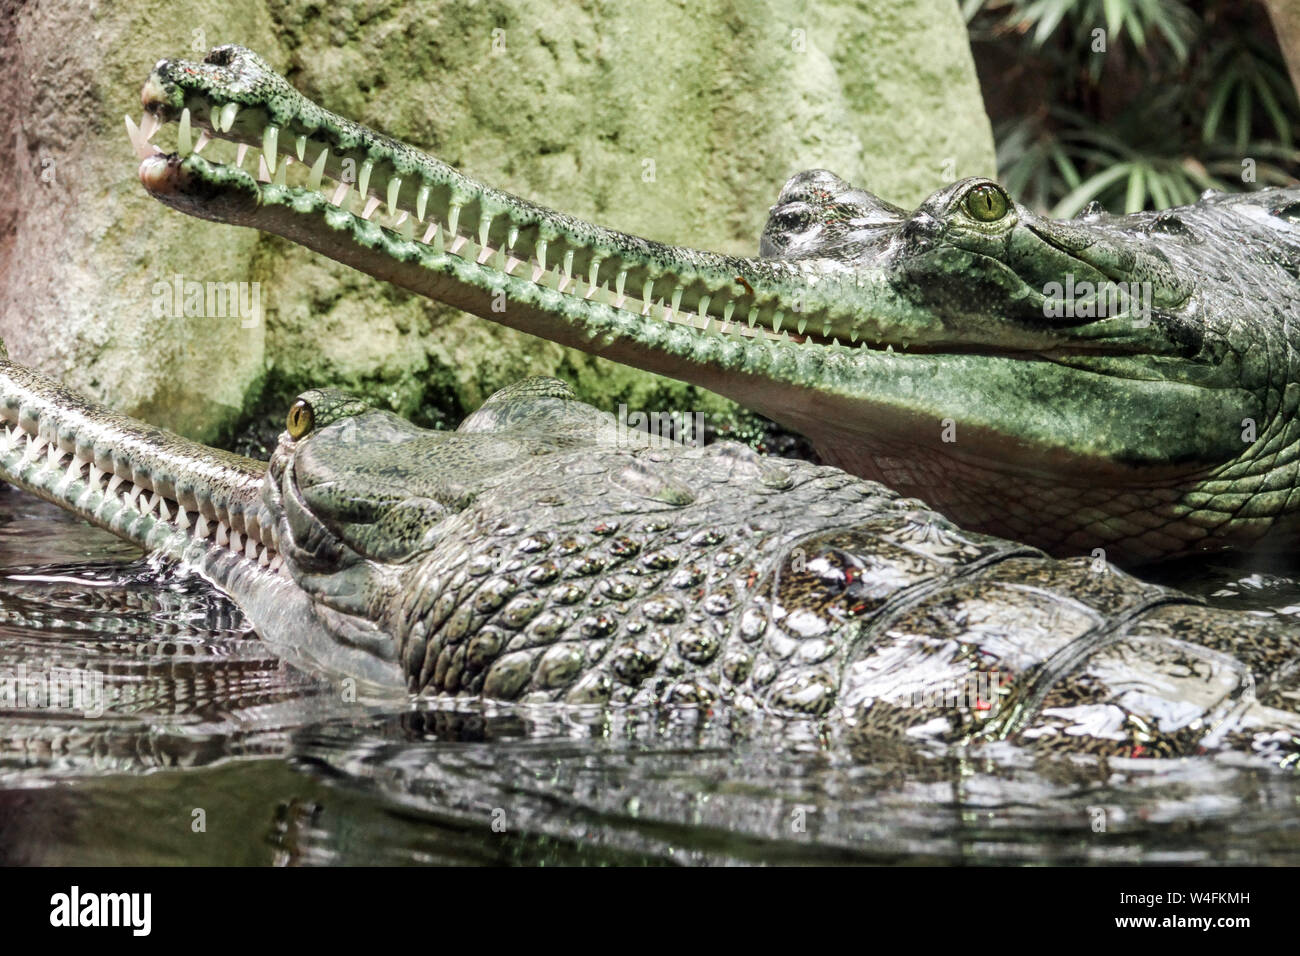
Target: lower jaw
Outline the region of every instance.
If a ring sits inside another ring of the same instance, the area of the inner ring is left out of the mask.
[[[904,496],[918,498],[965,530],[1001,537],[1031,545],[1056,557],[1093,556],[1122,565],[1137,565],[1242,546],[1245,536],[1224,524],[1197,524],[1187,516],[1193,511],[1183,503],[1190,487],[1188,482],[1135,486],[1107,482],[1103,476],[1082,474],[1070,476],[997,467],[995,459],[968,459],[899,439],[859,438],[857,443],[814,444],[824,462],[878,482]]]

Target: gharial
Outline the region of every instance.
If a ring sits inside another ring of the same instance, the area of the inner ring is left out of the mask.
[[[321,389],[299,397],[269,464],[214,450],[101,408],[22,365],[0,361],[0,475],[148,549],[194,567],[233,597],[271,646],[376,689],[513,703],[718,708],[816,717],[869,738],[918,746],[1005,740],[1033,749],[1129,756],[1245,751],[1285,765],[1300,759],[1300,630],[1281,622],[1209,608],[1092,559],[1055,560],[1027,545],[961,529],[920,502],[833,467],[764,458],[733,442],[693,448],[635,440],[555,379],[530,380],[497,393],[454,432],[425,431],[364,401]],[[130,130],[142,155],[141,178],[156,196],[190,212],[279,231],[458,305],[486,311],[485,297],[505,291],[512,323],[643,363],[693,362],[701,378],[751,383],[755,397],[802,370],[822,375],[803,403],[807,412],[862,362],[893,370],[990,359],[1014,377],[1012,359],[971,349],[906,355],[773,340],[779,306],[796,284],[811,295],[806,313],[851,336],[854,313],[838,311],[812,259],[737,260],[676,250],[605,232],[471,184],[440,164],[312,107],[247,51],[225,46],[201,64],[161,62],[143,91],[150,116],[178,120],[179,153],[154,153],[151,127]],[[196,156],[195,128],[247,141],[256,127],[270,184]],[[341,158],[358,159],[362,216],[329,202],[314,189]],[[639,314],[665,281],[674,305],[728,326],[722,336]],[[900,227],[891,208],[861,199],[876,211],[851,232],[924,234],[938,206]],[[792,193],[826,177],[817,173],[790,186],[764,242],[797,250],[796,230],[778,228]],[[1002,202],[990,183],[962,184],[944,194],[961,209]],[[1245,389],[1208,406],[1223,413],[1255,412],[1265,435],[1273,425]],[[379,175],[398,223],[388,230],[369,220]],[[309,169],[307,188],[288,187],[281,137]],[[830,282],[842,294],[884,301],[886,282]],[[1216,429],[1183,412],[1184,438],[1212,446]],[[709,281],[740,277],[744,294],[708,295]],[[1150,326],[1171,337],[1179,326],[1158,307]],[[478,243],[457,232],[461,216],[478,219]],[[1116,450],[1122,427],[1084,447]],[[642,284],[642,307],[626,308],[629,282]],[[605,268],[612,270],[614,302],[603,302]],[[756,310],[755,324],[732,322],[739,308]],[[1084,375],[1071,363],[1049,362],[1064,375]],[[558,280],[546,270],[549,249],[560,263]],[[585,272],[589,289],[574,295],[572,283]],[[745,364],[761,354],[764,376]]]
[[[530,379],[497,393],[454,432],[426,430],[336,391],[310,391],[295,401],[269,465],[206,447],[90,403],[40,374],[0,359],[0,476],[152,551],[196,569],[234,598],[269,645],[306,665],[357,681],[372,693],[413,692],[468,701],[704,709],[817,718],[862,744],[935,748],[1000,740],[1037,750],[1139,757],[1233,751],[1288,766],[1300,759],[1300,628],[1218,609],[1085,558],[1057,561],[1023,545],[960,529],[922,504],[835,468],[762,457],[740,444],[629,443],[611,415],[582,403],[557,379]]]
[[[1300,188],[1206,197],[1193,206],[1118,218],[1091,212],[1069,223],[1043,219],[1013,202],[995,182],[967,179],[941,189],[910,214],[819,169],[792,177],[771,211],[756,258],[737,258],[652,242],[583,222],[478,183],[428,155],[313,104],[248,49],[222,45],[200,62],[162,60],[143,87],[146,130],[127,124],[142,159],[140,181],[161,202],[196,216],[279,234],[382,279],[520,330],[715,390],[809,437],[825,461],[923,499],[964,526],[1014,538],[1063,554],[1101,549],[1123,562],[1229,547],[1292,546],[1300,535],[1300,336],[1290,320],[1300,298]],[[199,156],[211,136],[259,149],[259,176]],[[166,155],[148,142],[160,123],[178,122],[178,150]]]

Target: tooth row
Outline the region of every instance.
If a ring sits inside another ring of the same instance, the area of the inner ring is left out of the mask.
[[[807,342],[810,331],[839,348],[839,339],[831,339],[831,322],[823,316],[811,321],[806,314],[791,315],[753,302],[750,287],[739,280],[702,297],[694,309],[682,310],[686,285],[678,285],[665,295],[654,296],[655,279],[647,281],[637,297],[626,288],[630,269],[606,270],[606,279],[599,278],[606,259],[593,251],[584,276],[575,275],[572,247],[548,263],[548,239],[537,238],[532,256],[515,254],[520,230],[510,223],[503,245],[491,245],[492,228],[501,213],[482,212],[477,223],[461,228],[462,202],[450,201],[444,222],[428,216],[432,185],[421,182],[416,192],[413,210],[400,205],[404,177],[395,175],[376,183],[376,161],[364,159],[357,170],[357,183],[340,182],[332,187],[326,182],[330,147],[303,135],[282,134],[274,124],[264,126],[255,175],[260,182],[285,186],[294,154],[303,169],[306,188],[321,193],[332,204],[343,209],[355,200],[361,207],[353,214],[365,221],[374,221],[410,241],[418,241],[440,255],[454,255],[514,276],[525,265],[531,267],[517,276],[577,298],[594,300],[623,311],[710,334],[776,342]],[[128,131],[137,150],[158,151],[148,140],[157,130],[157,119],[146,113],[138,130],[127,117]],[[217,133],[229,133],[239,113],[239,105],[230,102],[212,113],[211,122]],[[187,156],[192,138],[190,111],[184,108],[179,119],[178,151]],[[240,142],[235,164],[242,169],[250,146]],[[855,332],[849,333],[847,345],[870,348]]]
[[[71,482],[82,481],[106,499],[118,498],[124,506],[187,531],[196,539],[212,539],[216,544],[240,553],[262,566],[278,572],[283,565],[280,555],[251,536],[232,530],[223,521],[207,519],[201,512],[188,511],[176,501],[138,485],[120,475],[100,469],[94,462],[75,453],[64,450],[44,436],[31,434],[21,428],[6,424],[0,427],[0,456],[17,456],[16,468],[41,462],[44,469],[64,474],[53,486],[55,493],[63,493]]]

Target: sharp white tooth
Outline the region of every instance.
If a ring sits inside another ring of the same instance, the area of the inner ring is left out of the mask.
[[[453,235],[457,234],[458,225],[461,208],[460,204],[452,203],[449,209],[448,216],[448,233]]]
[[[166,499],[161,496],[157,496],[158,500],[158,514],[160,519],[164,521],[171,521],[172,515],[167,505]]]
[[[238,104],[231,102],[223,105],[220,115],[220,124],[218,128],[221,131],[228,132],[232,129],[239,110]]]
[[[194,534],[196,538],[203,539],[207,537],[209,529],[206,517],[201,512],[197,512],[195,519],[195,529]]]
[[[132,490],[128,493],[123,493],[129,504],[134,504],[141,495],[144,490],[141,486],[133,486]]]
[[[409,215],[406,210],[402,210],[398,216],[394,223],[394,228],[398,228],[400,229],[407,220]]]
[[[547,267],[546,258],[548,243],[546,239],[542,238],[537,241],[536,249],[537,265],[540,272],[544,274]],[[532,281],[536,282],[538,277],[535,275]]]
[[[775,333],[780,333],[782,324],[784,317],[782,312],[778,311],[774,317],[772,331]],[[757,306],[750,309],[750,324],[752,328],[757,320]]]
[[[711,299],[708,295],[701,298],[699,305],[699,314],[702,318],[708,316],[708,309]]]
[[[421,241],[427,245],[438,230],[438,225],[434,222],[430,222],[425,232]]]
[[[259,566],[264,567],[269,566],[268,549],[263,548],[258,551],[257,559]]]
[[[123,481],[123,477],[117,474],[112,474],[104,493],[108,496],[112,496],[116,489]]]
[[[132,146],[137,153],[141,152],[143,141],[138,128],[132,118],[129,115],[124,117],[127,133]]]
[[[328,156],[328,148],[323,148],[312,165],[308,179],[308,187],[313,190],[319,190]]]
[[[345,182],[340,182],[336,188],[330,200],[333,205],[342,207],[343,203],[347,196],[350,188],[349,184]]]
[[[358,179],[358,190],[361,196],[367,196],[369,182],[374,166],[373,162],[367,158],[360,168]]]
[[[193,150],[196,154],[201,153],[211,140],[211,138],[206,130],[200,130],[199,136]]]
[[[236,166],[242,169],[242,164],[250,147],[245,143],[240,143],[237,149]]]
[[[361,218],[368,220],[375,210],[380,204],[380,200],[376,197],[369,197],[366,201]]]
[[[157,132],[161,125],[161,123],[155,115],[147,112],[142,117],[140,125],[141,133],[145,141],[149,141]]]
[[[479,245],[485,248],[488,244],[491,224],[493,220],[493,216],[486,212],[481,215],[479,227]]]
[[[257,558],[258,545],[256,541],[250,537],[249,537],[243,550],[246,556],[253,559]]]
[[[56,444],[51,441],[46,450],[47,463],[52,466],[59,466],[63,454]]]
[[[295,150],[298,161],[305,161],[304,158],[305,150],[307,139],[305,135],[299,135],[295,142]]]
[[[735,305],[734,301],[729,301],[724,308],[724,321],[730,322],[735,310]]]
[[[223,522],[218,522],[215,543],[219,546],[227,546],[229,542],[228,530]]]
[[[394,176],[389,180],[387,188],[387,202],[389,215],[396,215],[397,200],[399,195],[402,181],[399,176]]]
[[[278,136],[279,128],[273,125],[268,125],[263,131],[263,152],[269,172],[274,173],[277,165]]]
[[[276,172],[274,179],[275,184],[282,187],[287,185],[287,169],[289,164],[292,160],[286,156]]]
[[[238,552],[243,550],[244,542],[242,534],[232,529],[230,532],[229,540],[231,550]]]
[[[271,183],[271,175],[267,163],[265,154],[259,155],[258,174],[258,180],[264,183]]]
[[[643,314],[648,314],[648,307],[652,303],[653,299],[652,300],[653,279],[647,279],[644,285],[641,300],[648,306],[644,311],[643,309]]]
[[[562,274],[566,280],[571,277],[574,258],[574,250],[568,250],[565,255],[562,268]]]
[[[680,287],[676,287],[672,296],[672,313],[675,314],[679,311],[683,293],[684,290]]]
[[[176,517],[176,522],[181,530],[188,530],[191,524],[190,513],[184,507],[178,506]]]
[[[511,223],[508,232],[506,247],[509,250],[513,251],[517,241],[519,233],[519,228]]]
[[[269,563],[269,570],[278,572],[282,566],[283,563],[282,558],[278,553]]]
[[[797,321],[797,330],[800,335],[803,335],[807,326],[807,319],[802,317]],[[781,312],[776,315],[780,316]]]
[[[615,291],[620,300],[623,298],[625,285],[628,274],[626,270],[619,270],[615,282]]]
[[[430,187],[426,184],[422,184],[417,194],[416,207],[416,217],[418,221],[423,222],[425,218],[425,214],[430,193]]]
[[[441,228],[435,228],[433,247],[437,254],[442,255],[445,251],[445,231]],[[431,226],[435,225],[431,222]]]
[[[192,140],[191,133],[190,112],[188,108],[184,108],[179,119],[178,140],[178,154],[182,157],[188,156],[192,150]]]

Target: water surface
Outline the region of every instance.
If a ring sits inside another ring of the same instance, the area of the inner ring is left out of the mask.
[[[0,862],[57,864],[700,863],[1150,862],[1155,863],[1300,863],[1300,778],[1231,759],[1073,761],[1032,759],[1008,747],[924,760],[911,754],[855,753],[814,722],[731,723],[719,717],[684,714],[670,720],[544,709],[523,715],[420,704],[351,702],[335,685],[282,663],[263,646],[235,606],[201,581],[141,558],[137,550],[24,493],[0,485],[0,674],[47,680],[44,699],[9,701],[0,710]],[[1155,572],[1223,606],[1300,620],[1300,577],[1291,569],[1217,559]],[[48,692],[54,674],[83,690],[81,698]]]

